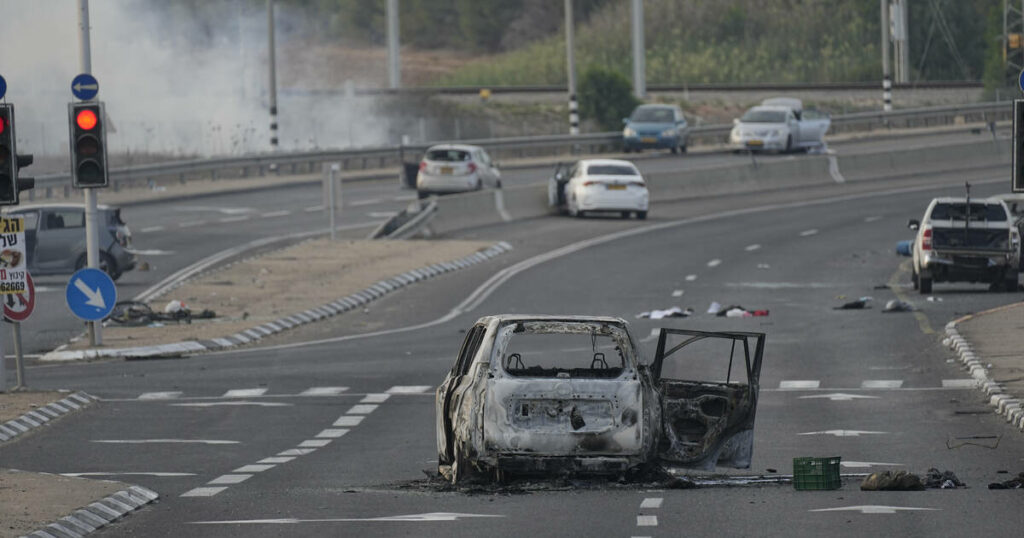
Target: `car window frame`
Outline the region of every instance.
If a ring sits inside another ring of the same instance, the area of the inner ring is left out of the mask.
[[[478,353],[486,331],[486,327],[482,325],[474,325],[467,334],[451,372],[453,376],[466,376],[474,358]]]

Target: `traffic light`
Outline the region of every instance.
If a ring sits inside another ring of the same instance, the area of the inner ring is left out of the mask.
[[[18,162],[16,150],[16,140],[14,124],[14,108],[12,104],[0,104],[0,205],[18,205],[17,174],[18,168]]]
[[[106,137],[104,108],[102,102],[69,103],[70,142],[72,185],[77,188],[106,187],[109,181],[107,162]]]

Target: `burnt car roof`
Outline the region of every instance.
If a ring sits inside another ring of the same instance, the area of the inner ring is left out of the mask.
[[[517,314],[501,314],[488,316],[481,319],[493,320],[498,320],[499,322],[518,321],[579,321],[584,322],[591,321],[617,323],[626,324],[625,320],[621,318],[609,316],[566,315],[539,315]]]

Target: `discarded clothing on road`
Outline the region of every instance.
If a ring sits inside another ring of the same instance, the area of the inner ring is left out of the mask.
[[[750,310],[738,305],[731,305],[723,308],[719,308],[715,315],[719,317],[754,317],[769,316],[769,310],[760,310],[758,309]],[[713,306],[719,304],[713,302]]]
[[[654,320],[672,317],[688,317],[694,314],[694,310],[688,307],[685,309],[676,306],[663,310],[654,310],[647,312],[642,312],[635,317],[639,319],[644,319],[648,318]]]
[[[883,312],[887,313],[892,312],[912,312],[916,309],[909,303],[904,301],[896,300],[891,300],[886,303]]]
[[[925,486],[922,482],[920,477],[912,473],[905,471],[882,471],[884,472],[873,473],[864,479],[861,485],[860,489],[864,491],[917,491],[924,490]]]
[[[859,298],[858,300],[848,302],[833,309],[840,310],[865,309],[871,308],[869,302],[873,300],[873,298],[869,296]]]
[[[990,483],[988,486],[989,489],[1020,489],[1024,488],[1024,472],[1020,472],[1015,478],[1002,482]]]
[[[935,468],[931,468],[927,471],[924,484],[926,488],[947,489],[954,489],[960,487],[967,487],[953,472],[947,470],[942,472]]]

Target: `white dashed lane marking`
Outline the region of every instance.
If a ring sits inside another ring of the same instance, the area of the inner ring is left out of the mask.
[[[779,388],[782,389],[817,389],[820,385],[820,381],[816,380],[784,380],[780,381]]]
[[[239,441],[229,440],[184,439],[135,439],[133,440],[92,440],[91,442],[97,443],[118,444],[201,444],[216,445],[239,444]]]
[[[364,417],[360,416],[342,416],[333,423],[333,426],[342,427],[352,427],[357,426],[360,424]]]
[[[178,397],[184,394],[180,391],[166,391],[162,392],[149,392],[141,394],[137,399],[144,400],[154,400],[173,399]]]
[[[402,202],[407,201],[411,201],[416,199],[418,197],[415,195],[403,195],[399,196],[396,196],[391,199],[394,201]]]
[[[234,217],[227,217],[219,219],[218,222],[223,223],[231,223],[245,221],[249,220],[251,218],[248,216],[238,216]]]
[[[151,226],[149,227],[141,228],[139,231],[142,233],[150,233],[155,232],[162,231],[166,228],[163,226]]]
[[[312,206],[302,209],[306,212],[315,212],[324,210],[325,207],[322,205],[318,205],[316,206]]]
[[[286,210],[278,210],[280,211],[275,211],[261,214],[260,217],[263,218],[275,218],[287,216],[291,214],[291,212]]]
[[[202,487],[193,489],[182,494],[181,497],[206,497],[213,496],[227,489],[226,485],[221,487]]]
[[[636,515],[637,522],[637,526],[658,526],[658,521],[657,516],[653,515]]]
[[[265,471],[272,468],[277,465],[271,464],[254,464],[252,465],[246,465],[242,467],[235,469],[232,473],[257,473]]]
[[[761,248],[761,245],[757,244],[752,244],[745,247],[745,251],[750,252],[755,251]]]
[[[369,199],[356,201],[353,201],[348,204],[349,206],[354,207],[377,204],[382,202],[382,200],[378,198],[373,198]]]
[[[201,402],[175,403],[169,404],[170,406],[181,407],[187,407],[204,408],[228,406],[233,406],[240,407],[244,406],[259,407],[283,407],[294,405],[290,403],[272,402],[257,402],[241,400],[233,400],[231,401]]]
[[[207,483],[210,485],[231,485],[238,484],[252,477],[252,474],[227,474],[216,478]]]
[[[394,211],[385,211],[381,212],[370,212],[366,214],[370,218],[390,218],[396,215],[398,213]]]
[[[221,397],[228,398],[240,398],[260,396],[266,393],[268,389],[264,388],[254,388],[250,389],[237,389],[229,390]]]
[[[663,498],[645,498],[642,502],[640,506],[641,509],[656,509],[660,508],[663,502]]]
[[[821,431],[800,433],[798,435],[804,436],[813,435],[830,435],[836,437],[857,437],[865,435],[887,434],[890,432],[874,431],[848,430],[829,430],[825,431]]]
[[[394,386],[385,391],[390,394],[415,394],[424,393],[432,390],[435,387],[429,386]]]
[[[811,229],[803,231],[798,234],[802,237],[806,237],[814,235],[818,233],[818,229]]]
[[[390,394],[384,393],[371,393],[364,396],[360,403],[368,403],[377,404],[382,403],[386,401],[390,398]]]
[[[882,219],[882,217],[880,216],[867,216],[869,217],[865,217],[864,221],[865,223],[869,223],[877,221]]]
[[[300,396],[333,396],[338,395],[348,390],[348,387],[312,387],[300,393]]]
[[[684,290],[674,290],[672,293],[672,297],[682,297],[684,294]]]
[[[377,405],[371,404],[360,404],[352,407],[347,411],[347,414],[354,415],[362,415],[369,414],[377,408]]]
[[[346,429],[326,429],[318,433],[316,437],[321,438],[339,438],[346,434],[350,430]]]
[[[326,446],[331,443],[331,439],[313,439],[309,440],[306,440],[297,445],[301,448],[320,448]]]
[[[713,259],[707,262],[707,266],[710,268],[716,267],[722,263],[723,262],[719,259]]]
[[[685,277],[685,280],[689,282],[695,281],[698,277],[696,274],[690,274]]]

